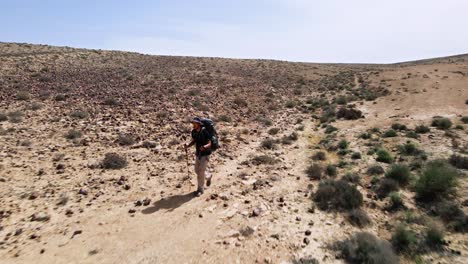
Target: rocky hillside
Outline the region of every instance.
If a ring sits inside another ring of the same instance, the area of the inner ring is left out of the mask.
[[[263,60],[154,56],[124,52],[10,43],[0,43],[0,255],[3,263],[417,263],[465,263],[468,252],[468,196],[467,187],[468,59],[466,55],[390,65],[314,64]],[[211,158],[210,169],[214,176],[213,185],[199,198],[190,194],[194,189],[193,157],[180,147],[189,140],[190,125],[186,120],[195,115],[209,117],[216,121],[222,146]]]

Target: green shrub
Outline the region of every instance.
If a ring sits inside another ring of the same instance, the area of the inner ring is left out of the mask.
[[[320,151],[316,152],[313,156],[312,159],[318,161],[325,161],[326,159],[326,153],[322,151]]]
[[[26,92],[22,91],[18,92],[16,95],[16,99],[20,101],[26,101],[30,99],[30,94]]]
[[[348,212],[346,216],[347,219],[352,225],[357,226],[361,228],[368,226],[371,224],[371,220],[367,213],[364,210],[360,209],[353,209]]]
[[[393,161],[393,157],[386,151],[382,149],[379,149],[376,154],[377,154],[377,156],[376,160],[380,162],[387,163],[392,163]]]
[[[362,194],[358,191],[356,187],[343,180],[325,180],[320,182],[318,189],[314,195],[313,198],[318,207],[323,210],[348,210],[358,208],[362,205],[363,201]]]
[[[468,217],[456,202],[452,201],[441,201],[432,206],[431,210],[434,214],[438,216],[446,223],[448,228],[458,232],[468,232]]]
[[[439,129],[447,130],[448,129],[452,126],[452,122],[447,118],[434,118],[431,125],[438,128]]]
[[[89,113],[85,111],[81,110],[77,110],[72,112],[71,111],[70,115],[72,118],[79,119],[84,119],[88,117],[89,115]]]
[[[328,176],[333,177],[337,175],[337,169],[335,165],[329,164],[328,164],[325,169],[325,171]]]
[[[456,124],[455,129],[460,130],[464,130],[464,127],[461,125],[457,125]]]
[[[383,135],[382,136],[386,138],[391,137],[395,137],[397,136],[397,132],[395,130],[391,129],[390,129],[386,131],[385,131]]]
[[[399,193],[397,192],[392,192],[389,194],[390,204],[390,209],[395,210],[403,207],[403,201]]]
[[[395,254],[391,246],[391,244],[384,240],[381,240],[369,233],[365,232],[356,233],[349,238],[342,242],[335,243],[335,249],[340,250],[345,259],[350,263],[381,264],[396,264],[400,263],[399,257]]]
[[[430,128],[426,126],[422,125],[420,125],[415,128],[415,132],[419,134],[424,134],[430,132]]]
[[[385,171],[384,170],[381,166],[377,165],[374,165],[370,166],[367,170],[367,174],[370,175],[380,175],[384,174]]]
[[[326,134],[330,134],[338,130],[337,128],[331,125],[327,125],[325,131]]]
[[[20,111],[12,111],[7,114],[8,116],[8,118],[11,123],[19,123],[23,121],[24,113]]]
[[[279,134],[277,133],[281,130],[278,128],[271,128],[268,130],[268,134],[273,135]]]
[[[105,99],[103,103],[106,105],[112,106],[116,106],[120,104],[119,103],[118,99],[117,99],[113,97],[109,97]]]
[[[366,140],[371,138],[371,134],[369,133],[363,133],[359,135],[359,138],[363,139],[367,139]]]
[[[344,149],[340,149],[339,151],[338,149],[337,155],[342,156],[344,156],[348,154],[349,152],[349,150]]]
[[[461,119],[461,120],[464,124],[468,124],[468,116],[463,116]]]
[[[305,172],[308,177],[313,180],[318,180],[322,179],[324,170],[324,168],[320,165],[316,163],[312,163],[312,164],[308,166]]]
[[[135,144],[135,142],[134,138],[130,135],[123,134],[119,134],[118,138],[117,139],[117,143],[122,146],[130,146],[134,144]]]
[[[341,149],[347,149],[349,145],[349,143],[344,139],[340,141],[339,140],[338,147]]]
[[[416,145],[408,141],[406,144],[401,145],[398,147],[400,154],[405,155],[417,155],[421,153],[421,150],[418,149]]]
[[[405,130],[408,128],[404,125],[399,123],[395,123],[391,125],[392,129],[402,131],[400,130]]]
[[[359,183],[360,179],[360,178],[359,174],[350,172],[346,173],[343,177],[343,180],[353,183]]]
[[[218,120],[222,122],[226,122],[228,123],[232,122],[232,118],[230,116],[224,115],[220,115],[218,118]]]
[[[357,152],[353,152],[351,156],[351,158],[356,160],[357,159],[361,159],[362,158],[361,153]]]
[[[404,135],[408,138],[418,139],[419,137],[419,136],[416,132],[412,131],[409,131]]]
[[[335,101],[336,101],[336,103],[340,105],[344,105],[348,103],[346,102],[348,102],[346,97],[344,96],[338,96]]]
[[[425,239],[426,245],[430,247],[431,248],[438,248],[442,246],[445,242],[444,241],[444,234],[441,228],[440,228],[434,224],[431,224],[426,228],[425,233]]]
[[[376,190],[376,192],[379,198],[383,198],[387,196],[389,193],[394,192],[399,190],[399,187],[398,182],[395,181],[395,180],[387,178],[383,178],[385,179],[380,180],[379,184]]]
[[[70,130],[69,130],[65,136],[66,139],[73,140],[81,137],[82,135],[83,134],[79,131],[72,129]]]
[[[0,113],[0,122],[3,122],[8,120],[8,117],[5,113],[1,112]]]
[[[117,169],[121,169],[127,166],[127,162],[125,158],[116,153],[107,153],[105,156],[104,160],[102,162],[102,167],[105,169],[113,169],[113,170]]]
[[[394,248],[397,252],[409,252],[414,251],[415,245],[416,247],[417,239],[415,233],[403,225],[399,225],[396,229],[392,235],[391,242]]]
[[[428,163],[426,167],[423,171],[415,185],[415,189],[418,199],[424,201],[431,201],[440,199],[454,193],[457,182],[457,170],[447,163],[441,160],[437,160]]]
[[[277,141],[276,140],[267,138],[268,139],[263,140],[261,144],[261,146],[262,148],[272,150],[276,148]]]
[[[449,159],[449,163],[453,166],[460,169],[468,170],[468,157],[455,154],[453,154]]]
[[[55,101],[65,101],[66,97],[65,95],[61,94],[57,94],[54,98]]]
[[[294,108],[296,104],[295,103],[294,101],[287,101],[285,106],[287,107],[285,108]]]
[[[271,156],[267,155],[260,155],[258,156],[254,156],[256,157],[252,158],[252,163],[255,165],[259,165],[263,164],[272,165],[280,161]]]
[[[298,134],[295,132],[294,132],[288,136],[283,137],[281,141],[283,144],[288,145],[292,144],[294,142],[292,141],[297,141],[298,139]]]
[[[406,186],[409,182],[411,177],[411,173],[409,168],[407,165],[401,164],[393,164],[386,173],[384,177],[395,180],[400,186]]]

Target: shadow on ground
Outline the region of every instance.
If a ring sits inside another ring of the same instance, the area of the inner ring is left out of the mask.
[[[154,203],[153,206],[147,208],[143,210],[142,211],[143,214],[151,214],[156,212],[162,209],[169,211],[172,211],[187,202],[188,202],[194,198],[194,194],[192,193],[187,193],[189,194],[180,195],[176,195],[166,198],[164,198]]]

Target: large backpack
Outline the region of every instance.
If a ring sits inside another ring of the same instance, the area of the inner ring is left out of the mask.
[[[218,135],[216,130],[214,126],[214,122],[210,119],[206,118],[201,118],[202,126],[205,129],[209,132],[211,143],[211,150],[214,151],[218,149],[219,148]]]

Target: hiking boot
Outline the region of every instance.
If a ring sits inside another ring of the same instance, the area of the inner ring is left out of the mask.
[[[203,191],[202,190],[198,190],[194,192],[194,194],[196,197],[200,197],[203,193]]]

